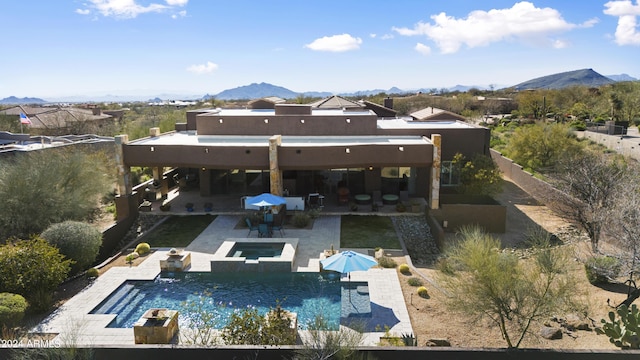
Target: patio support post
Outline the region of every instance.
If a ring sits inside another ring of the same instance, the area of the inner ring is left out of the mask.
[[[440,188],[441,166],[441,134],[432,134],[431,139],[433,146],[433,159],[431,169],[431,187],[429,195],[429,207],[434,210],[439,208],[439,194]]]
[[[125,165],[123,155],[124,149],[124,145],[128,144],[128,135],[119,135],[115,137],[115,143],[116,147],[115,152],[115,157],[117,169],[118,181],[118,191],[119,195],[124,196],[131,195],[132,191],[132,188],[130,172],[130,167]]]
[[[278,159],[278,149],[281,144],[282,140],[281,135],[275,135],[269,138],[269,159],[270,181],[270,192],[275,195],[279,196],[283,196],[283,182],[282,173],[279,168]]]

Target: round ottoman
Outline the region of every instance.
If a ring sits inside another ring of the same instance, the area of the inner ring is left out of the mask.
[[[367,194],[357,194],[359,195],[355,195],[354,198],[357,204],[366,204],[370,203],[371,199],[371,196]]]
[[[399,199],[398,195],[392,194],[386,194],[382,196],[383,204],[391,204],[389,205],[397,204]]]

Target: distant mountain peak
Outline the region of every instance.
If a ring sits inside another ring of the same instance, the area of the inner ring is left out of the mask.
[[[592,69],[581,69],[579,70],[569,71],[545,76],[526,81],[512,87],[517,90],[538,89],[559,89],[571,86],[580,86],[597,87],[615,82],[615,81],[596,72]]]
[[[30,97],[19,98],[14,96],[10,96],[3,99],[0,99],[0,104],[12,105],[29,104],[39,104],[46,103],[46,101],[42,99],[38,98]]]

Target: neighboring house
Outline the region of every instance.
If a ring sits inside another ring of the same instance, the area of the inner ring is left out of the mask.
[[[274,109],[276,104],[286,103],[286,100],[278,97],[273,96],[275,97],[267,97],[250,101],[248,104],[249,107],[253,109]]]
[[[285,188],[291,196],[319,192],[328,197],[337,197],[339,189],[347,187],[351,194],[369,194],[379,191],[383,194],[398,194],[403,191],[411,196],[427,198],[431,207],[437,208],[440,188],[440,176],[457,152],[469,157],[476,153],[489,154],[490,133],[488,129],[459,121],[455,118],[433,122],[422,122],[409,119],[379,117],[373,110],[365,109],[366,105],[333,96],[312,104],[297,104],[273,103],[273,109],[201,109],[186,112],[186,123],[176,124],[176,132],[160,134],[158,129],[152,129],[153,136],[128,142],[126,135],[116,137],[120,173],[119,192],[122,198],[134,199],[128,174],[132,166],[152,167],[159,182],[166,168],[177,168],[181,176],[195,180],[201,196],[207,197],[217,194],[234,194],[240,196],[270,192],[281,195]]]
[[[113,150],[114,137],[104,137],[93,135],[76,135],[54,136],[32,136],[28,134],[15,134],[8,132],[0,131],[0,156],[24,152],[47,149],[57,147],[71,145],[90,145],[94,148],[103,147],[111,153]]]
[[[439,121],[443,120],[448,121],[453,120],[466,121],[465,117],[461,115],[445,110],[431,107],[426,108],[412,113],[409,115],[416,121]]]
[[[20,105],[0,111],[0,115],[16,116],[17,123],[22,112],[30,119],[31,123],[28,127],[30,134],[36,134],[54,136],[69,134],[87,134],[92,133],[99,134],[111,131],[103,131],[104,128],[110,128],[114,123],[114,116],[101,112],[100,108],[89,109],[85,109],[70,107],[33,107]]]

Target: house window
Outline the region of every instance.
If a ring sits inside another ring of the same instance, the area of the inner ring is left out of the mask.
[[[452,161],[442,161],[441,166],[441,186],[456,186],[460,184],[460,179],[459,174],[460,170],[458,165],[453,163]]]

